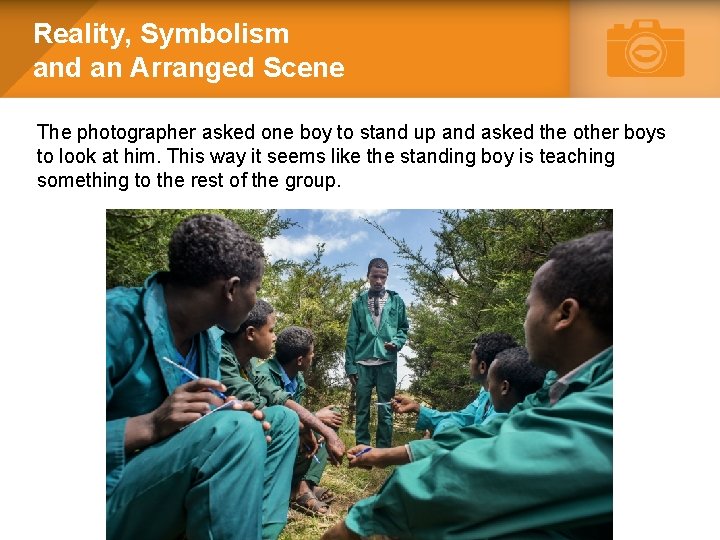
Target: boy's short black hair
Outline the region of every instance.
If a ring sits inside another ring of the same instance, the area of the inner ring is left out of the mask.
[[[250,312],[247,318],[236,332],[225,332],[225,335],[232,339],[242,334],[250,327],[261,328],[267,324],[269,315],[274,312],[273,306],[265,300],[258,299],[255,305]]]
[[[367,274],[370,274],[372,268],[378,268],[385,269],[389,274],[389,266],[386,260],[382,258],[374,258],[369,262],[368,267]]]
[[[476,338],[475,337],[473,350],[479,363],[482,361],[489,367],[498,354],[506,349],[519,346],[514,337],[507,333],[501,332],[483,333]]]
[[[279,333],[275,345],[275,357],[282,366],[289,362],[307,354],[310,350],[314,343],[315,339],[312,331],[306,328],[297,326],[289,326]]]
[[[598,329],[608,335],[612,335],[613,327],[613,235],[612,231],[600,231],[553,246],[547,259],[552,262],[542,274],[542,279],[537,280],[537,288],[542,298],[550,305],[554,307],[567,298],[573,298],[579,303],[581,308],[587,311],[589,318]]]
[[[534,393],[542,387],[547,371],[530,361],[528,352],[526,348],[521,346],[507,349],[497,354],[494,364],[494,373],[499,380],[507,380],[510,385],[510,390],[514,393],[519,402],[523,400],[529,394]]]
[[[169,259],[170,279],[175,283],[188,286],[203,286],[218,278],[229,278],[235,276],[240,277],[240,285],[244,286],[261,276],[264,268],[264,254],[261,246],[234,222],[222,216],[213,214],[199,214],[186,219],[177,226],[171,237],[169,245]]]

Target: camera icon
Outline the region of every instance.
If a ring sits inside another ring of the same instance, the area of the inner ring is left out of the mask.
[[[607,29],[607,74],[611,77],[680,77],[684,75],[684,28],[661,28],[657,19],[635,19],[628,29],[623,24],[615,24],[613,28]]]

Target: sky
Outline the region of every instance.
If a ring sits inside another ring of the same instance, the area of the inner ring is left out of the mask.
[[[423,255],[430,258],[434,255],[434,237],[431,231],[439,228],[439,213],[434,210],[279,210],[280,217],[292,220],[297,225],[285,231],[277,238],[265,241],[264,247],[272,261],[282,258],[301,261],[311,257],[320,243],[325,243],[324,265],[331,266],[342,263],[352,263],[356,265],[345,269],[344,276],[347,280],[366,278],[367,264],[373,257],[381,257],[387,260],[390,268],[386,288],[398,292],[408,305],[415,300],[403,265],[404,261],[397,254],[395,245],[379,231],[365,222],[363,218],[377,222],[393,237],[405,240],[408,245],[415,250],[422,248]],[[401,388],[407,388],[410,382],[410,372],[405,365],[402,354],[413,356],[414,352],[406,345],[400,352],[398,363],[398,378]]]

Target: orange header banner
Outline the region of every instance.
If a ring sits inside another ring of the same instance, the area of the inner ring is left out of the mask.
[[[66,2],[28,1],[2,4],[3,69],[0,78],[0,95],[7,97],[519,97],[720,95],[720,54],[720,6],[707,2],[493,1],[284,2],[238,1],[178,2],[148,1],[79,0]]]

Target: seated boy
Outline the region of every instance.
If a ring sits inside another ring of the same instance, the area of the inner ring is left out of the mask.
[[[270,358],[276,337],[274,331],[276,316],[271,305],[263,300],[258,300],[246,321],[237,332],[224,334],[223,338],[221,368],[222,381],[233,395],[240,399],[252,402],[259,408],[276,405],[283,405],[298,413],[303,427],[301,444],[293,471],[293,486],[294,500],[303,508],[315,514],[323,514],[328,512],[328,491],[316,488],[328,457],[336,464],[341,462],[346,449],[334,430],[342,421],[340,415],[326,407],[314,415],[298,403],[305,389],[304,381],[296,365],[303,364],[303,370],[311,364],[314,353],[314,338],[309,330],[292,326],[281,333],[282,339],[278,340],[276,359],[262,365],[258,365],[258,358]],[[318,447],[313,431],[320,433],[325,440],[324,447]],[[281,366],[295,360],[295,369],[288,367],[284,372]],[[293,345],[299,334],[302,346]],[[311,462],[316,465],[308,471]],[[283,381],[283,372],[288,380]]]
[[[276,384],[292,394],[292,401],[300,404],[306,388],[303,373],[311,366],[314,356],[314,336],[309,329],[296,326],[291,326],[284,329],[277,337],[275,357],[257,368],[257,374],[268,376]],[[296,462],[293,478],[294,508],[314,514],[327,514],[328,505],[334,498],[330,491],[318,485],[327,463],[328,452],[322,444],[315,455],[309,458],[300,448]],[[342,422],[342,417],[337,407],[327,406],[316,412],[315,416],[327,426],[335,430],[339,428]]]
[[[392,406],[395,413],[419,413],[416,425],[416,430],[429,430],[434,435],[443,431],[449,427],[461,427],[481,424],[495,413],[487,388],[487,377],[488,371],[498,353],[512,347],[517,347],[517,343],[513,337],[507,333],[497,332],[481,334],[476,340],[471,353],[469,366],[471,379],[481,384],[480,392],[473,402],[461,410],[452,412],[442,412],[421,405],[410,397],[403,394],[395,396]]]
[[[507,413],[517,404],[522,402],[527,396],[536,392],[542,387],[547,371],[533,363],[529,359],[528,350],[524,347],[516,347],[499,352],[488,371],[487,380],[487,390],[490,395],[495,413]]]
[[[180,223],[171,236],[169,248],[169,271],[152,274],[142,287],[110,289],[106,295],[106,537],[111,540],[145,538],[213,538],[218,540],[276,538],[286,523],[291,472],[276,465],[297,454],[297,415],[286,409],[265,417],[272,422],[273,440],[267,444],[261,412],[225,411],[209,414],[211,409],[230,402],[232,395],[219,381],[220,333],[215,325],[233,331],[241,325],[254,303],[263,272],[263,249],[233,222],[218,215],[196,215]],[[167,357],[201,377],[195,380],[162,359]],[[252,410],[252,405],[234,402],[230,407]]]

